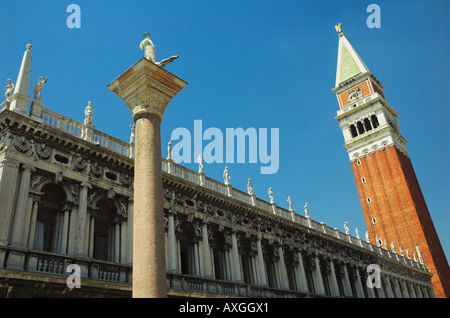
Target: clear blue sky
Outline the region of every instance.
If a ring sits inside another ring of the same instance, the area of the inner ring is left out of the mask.
[[[353,175],[341,131],[335,118],[338,105],[334,92],[338,38],[333,26],[340,21],[347,37],[372,72],[384,85],[388,103],[398,112],[401,132],[408,142],[408,150],[437,230],[448,259],[450,254],[449,165],[449,143],[450,67],[449,62],[450,4],[447,0],[435,1],[271,1],[265,0],[165,1],[53,1],[0,1],[0,80],[6,85],[6,78],[16,80],[25,46],[31,39],[33,46],[32,86],[42,76],[48,76],[49,80],[43,91],[42,101],[47,108],[82,122],[84,109],[90,99],[95,110],[93,123],[98,129],[123,140],[128,140],[131,115],[124,103],[106,86],[144,55],[138,48],[143,32],[149,31],[157,48],[158,60],[177,54],[180,58],[168,66],[168,70],[188,82],[188,86],[169,103],[162,126],[163,155],[174,128],[183,127],[193,130],[194,120],[203,120],[203,128],[216,127],[225,132],[225,128],[280,128],[280,169],[275,175],[260,175],[260,164],[228,164],[233,186],[245,191],[247,179],[252,178],[256,194],[267,200],[267,188],[273,187],[275,200],[280,206],[287,207],[286,199],[290,194],[296,211],[302,213],[304,203],[309,202],[311,218],[342,230],[344,222],[348,220],[353,236],[355,226],[363,233],[366,229]],[[81,9],[81,29],[69,29],[66,25],[67,5],[77,3]],[[381,29],[371,29],[366,26],[367,7],[372,2],[381,7]],[[221,180],[225,164],[210,164],[203,168],[208,176]],[[196,170],[197,164],[185,165]]]

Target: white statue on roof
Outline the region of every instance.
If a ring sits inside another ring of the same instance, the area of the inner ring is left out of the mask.
[[[90,101],[89,100],[88,104],[85,109],[85,117],[84,124],[87,125],[87,124],[90,125],[92,124],[93,117],[93,113],[94,109],[91,105],[93,103]]]
[[[47,82],[48,80],[48,76],[47,78],[41,77],[40,78],[33,91],[34,100],[40,102],[41,98],[41,91],[43,87]]]
[[[7,79],[7,81],[8,85],[5,88],[6,91],[5,94],[6,99],[8,99],[12,96],[14,89],[14,84],[13,84],[11,79]]]

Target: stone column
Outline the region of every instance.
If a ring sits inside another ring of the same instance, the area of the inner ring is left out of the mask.
[[[28,201],[28,194],[30,189],[31,171],[33,168],[29,166],[23,165],[23,170],[21,174],[19,187],[15,210],[14,219],[11,235],[11,246],[20,247],[24,247],[28,244],[24,239],[23,235],[24,229],[29,227],[29,224],[25,224],[26,222],[27,209],[26,208]]]
[[[168,213],[168,227],[167,240],[168,262],[167,266],[168,264],[167,270],[170,272],[177,272],[177,266],[176,251],[177,253],[176,242],[175,227],[174,216],[175,212],[173,210],[169,210]]]
[[[79,202],[77,223],[77,227],[75,240],[76,244],[76,248],[75,250],[76,256],[87,257],[87,251],[85,247],[86,243],[87,231],[86,227],[87,221],[88,189],[93,187],[88,183],[83,182],[79,185],[81,186],[79,196]]]
[[[282,288],[289,289],[289,285],[287,273],[287,270],[284,258],[284,253],[282,245],[281,245],[278,247],[279,251],[279,256],[280,272],[281,284]]]
[[[348,273],[347,267],[345,263],[342,263],[343,271],[343,284],[344,294],[347,296],[353,296],[352,289],[351,291],[350,279]]]
[[[213,276],[211,260],[211,257],[210,248],[208,235],[207,222],[203,222],[202,225],[202,239],[203,261],[204,267],[203,276],[208,278],[212,278]]]
[[[128,218],[127,219],[127,223],[126,227],[127,227],[126,233],[127,233],[126,254],[126,264],[131,265],[132,265],[132,261],[133,255],[132,257],[133,245],[133,198],[129,198],[128,205],[127,214]]]
[[[0,245],[8,246],[9,237],[11,232],[12,224],[14,216],[14,206],[16,190],[16,183],[19,175],[18,170],[19,164],[6,159],[0,160],[0,200],[1,204],[0,215],[1,222],[0,223]]]
[[[259,236],[256,243],[257,245],[257,252],[258,272],[258,284],[261,286],[267,286],[267,282],[265,270],[263,254],[261,241],[261,237]]]
[[[361,276],[357,267],[354,268],[354,269],[356,272],[356,288],[357,296],[360,298],[365,298],[365,295],[363,289],[361,278]]]
[[[314,274],[316,278],[317,286],[317,293],[323,295],[325,294],[325,290],[322,276],[320,266],[320,261],[318,255],[316,255],[315,258],[315,269]]]
[[[33,249],[34,247],[34,243],[36,226],[37,216],[39,201],[39,199],[33,199],[33,203],[32,210],[30,227],[30,231],[28,239],[28,247],[29,249]]]
[[[67,246],[68,240],[69,226],[70,210],[69,206],[66,206],[61,213],[62,218],[63,216],[62,227],[61,238],[60,253],[65,254],[67,253]]]
[[[305,270],[303,260],[302,253],[300,252],[298,252],[298,256],[299,262],[298,269],[297,269],[299,277],[300,283],[300,291],[304,292],[308,292],[309,291],[308,286]]]
[[[133,234],[133,278],[132,295],[136,298],[154,297],[158,298],[167,297],[166,278],[164,226],[163,211],[162,166],[161,151],[161,138],[160,127],[166,107],[172,98],[188,84],[147,59],[143,58],[107,86],[121,98],[122,98],[132,113],[132,118],[135,123],[134,207]]]
[[[231,234],[232,246],[232,263],[234,276],[233,279],[236,282],[242,282],[242,277],[240,267],[239,254],[237,242],[236,232],[232,230]]]
[[[334,264],[334,262],[331,258],[330,261],[330,278],[331,290],[332,296],[337,297],[341,294],[339,294],[339,289],[337,281],[335,269]]]

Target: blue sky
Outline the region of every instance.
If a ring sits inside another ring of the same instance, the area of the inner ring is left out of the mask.
[[[436,1],[270,1],[266,0],[164,1],[53,1],[2,1],[0,5],[0,82],[10,78],[15,82],[26,44],[31,40],[33,45],[32,87],[41,76],[48,76],[49,80],[43,91],[42,101],[47,108],[82,122],[84,109],[90,99],[95,110],[93,123],[98,130],[128,141],[131,115],[124,103],[105,86],[144,56],[138,47],[143,32],[151,32],[159,60],[177,54],[180,58],[165,68],[190,84],[168,105],[162,125],[163,156],[173,129],[183,127],[193,131],[194,120],[202,120],[203,128],[216,127],[225,132],[226,128],[280,128],[280,167],[275,175],[260,175],[260,164],[210,164],[203,167],[208,176],[221,180],[224,167],[228,165],[233,186],[245,191],[247,180],[251,176],[256,195],[268,200],[267,189],[272,186],[275,200],[280,206],[287,207],[286,197],[291,196],[295,210],[302,215],[304,202],[308,202],[312,219],[343,230],[344,221],[348,221],[353,235],[356,226],[363,234],[366,229],[353,175],[341,131],[335,118],[338,105],[334,92],[338,39],[334,25],[340,22],[347,37],[367,66],[385,87],[386,100],[399,114],[400,129],[408,144],[408,150],[435,225],[448,259],[450,254],[449,164],[450,46],[450,3],[446,0]],[[73,2],[81,7],[81,29],[68,29],[66,7]],[[381,7],[381,29],[367,28],[367,7],[372,2]],[[197,164],[185,164],[196,171]]]

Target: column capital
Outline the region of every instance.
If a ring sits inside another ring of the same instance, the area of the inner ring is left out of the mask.
[[[80,182],[80,186],[84,188],[87,188],[92,189],[92,185],[91,184],[86,182],[82,182],[81,184]]]
[[[168,104],[173,97],[187,85],[187,83],[161,67],[144,58],[143,58],[135,64],[107,86],[111,90],[122,99],[130,110],[132,114],[134,123],[138,118],[155,115],[162,121],[165,110]]]

